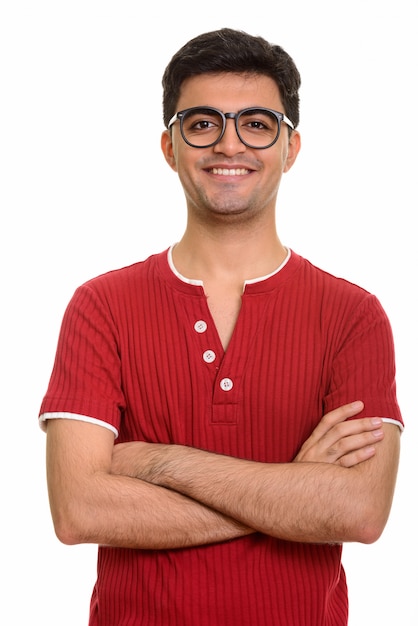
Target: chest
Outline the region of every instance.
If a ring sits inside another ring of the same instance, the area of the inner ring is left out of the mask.
[[[268,461],[291,460],[320,414],[325,382],[322,356],[320,330],[312,316],[308,316],[310,329],[302,329],[295,321],[293,312],[277,296],[269,294],[246,295],[226,300],[220,296],[209,298],[202,294],[195,298],[177,296],[170,306],[148,312],[133,344],[132,337],[122,341],[121,348],[123,368],[122,379],[127,405],[121,434],[129,438],[136,437],[151,441],[175,442],[243,457]]]
[[[235,328],[240,312],[242,301],[242,295],[241,290],[237,288],[229,290],[217,287],[210,290],[207,296],[207,304],[214,325],[217,331],[219,338],[224,350],[226,350],[229,344]]]

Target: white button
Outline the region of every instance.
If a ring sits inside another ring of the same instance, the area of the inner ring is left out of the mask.
[[[195,323],[194,327],[195,331],[199,333],[204,333],[207,329],[207,323],[203,320],[199,320]]]
[[[233,385],[233,381],[229,378],[225,378],[220,381],[220,385],[221,389],[225,391],[229,391],[232,389]]]
[[[206,350],[203,354],[203,360],[207,363],[211,363],[216,359],[216,355],[214,351],[210,350]]]

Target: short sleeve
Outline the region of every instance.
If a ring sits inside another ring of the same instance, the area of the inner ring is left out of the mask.
[[[121,366],[118,345],[118,332],[113,320],[109,304],[91,285],[87,284],[78,288],[70,302],[63,317],[54,364],[49,384],[41,405],[40,414],[62,412],[84,415],[108,423],[112,428],[119,430],[121,415],[126,407],[121,384]]]
[[[327,412],[351,400],[362,400],[365,405],[364,411],[356,417],[377,416],[396,422],[402,427],[403,423],[396,395],[395,370],[395,354],[392,330],[387,316],[378,299],[371,294],[367,294],[350,314],[349,318],[346,322],[331,368],[331,379],[328,392],[325,399],[325,408]]]

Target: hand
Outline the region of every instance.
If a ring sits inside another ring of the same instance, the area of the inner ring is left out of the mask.
[[[377,417],[352,420],[345,421],[361,412],[364,406],[360,400],[338,408],[324,415],[319,423],[310,436],[305,442],[296,456],[293,462],[322,462],[334,464],[349,468],[371,458],[375,453],[375,444],[383,438],[382,420]]]

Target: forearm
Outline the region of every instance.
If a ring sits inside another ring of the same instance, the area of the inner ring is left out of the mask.
[[[206,453],[195,449],[171,446],[165,448],[162,459],[141,472],[142,478],[189,496],[259,531],[285,540],[309,542],[333,542],[347,539],[342,529],[335,528],[335,519],[331,520],[328,514],[323,513],[329,509],[327,497],[320,485],[335,479],[334,473],[343,472],[344,468],[337,468],[324,464],[297,464],[265,465]]]
[[[375,499],[369,497],[372,489],[356,467],[346,468],[326,463],[302,463],[266,464],[232,458],[181,446],[157,446],[146,447],[138,458],[137,473],[142,479],[175,490],[200,502],[261,532],[290,541],[326,543],[352,541],[370,542],[375,540],[383,527],[380,510],[376,512]]]
[[[171,549],[224,541],[248,534],[253,531],[236,521],[188,497],[165,488],[127,477],[103,475],[92,478],[87,492],[79,491],[77,497],[72,504],[65,504],[65,511],[59,503],[52,507],[53,517],[59,538],[65,543],[94,543],[126,548],[145,549]]]
[[[175,548],[218,542],[245,535],[253,531],[226,516],[176,492],[129,477],[111,473],[110,461],[114,447],[112,433],[103,428],[86,423],[65,419],[49,421],[47,434],[47,475],[51,511],[57,536],[64,544],[94,543],[126,548],[160,549]]]

